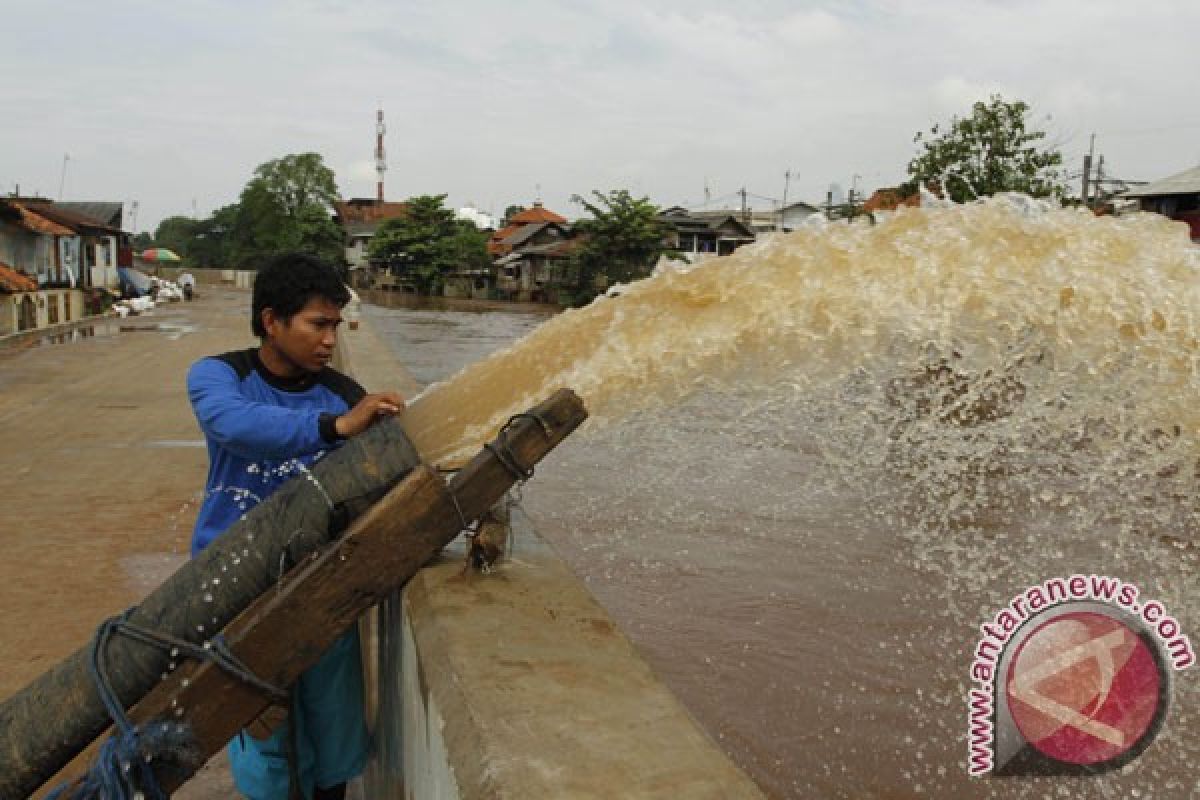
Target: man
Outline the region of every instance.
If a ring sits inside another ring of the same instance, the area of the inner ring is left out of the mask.
[[[190,272],[184,272],[178,277],[178,282],[181,287],[185,300],[190,301],[193,299],[195,279]]]
[[[192,544],[193,556],[239,519],[251,503],[261,501],[291,476],[381,417],[399,412],[404,402],[397,393],[367,394],[356,382],[330,367],[348,291],[332,267],[309,255],[291,254],[276,257],[257,274],[252,296],[252,329],[261,346],[202,359],[188,371],[188,393],[206,441],[210,460],[205,499],[197,517]],[[358,634],[354,629],[342,637],[293,687],[293,702],[287,721],[276,726],[257,724],[230,742],[229,753],[237,789],[252,800],[288,800],[291,781],[297,780],[303,796],[315,800],[341,800],[346,782],[363,771],[369,744],[363,718],[363,693]]]

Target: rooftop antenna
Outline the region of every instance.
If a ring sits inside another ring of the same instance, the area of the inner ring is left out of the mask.
[[[384,202],[384,175],[387,169],[384,145],[384,135],[386,131],[384,120],[384,113],[381,107],[377,110],[376,139],[375,160],[377,176],[377,203],[381,206]]]
[[[137,234],[137,219],[139,203],[136,199],[131,202],[131,222],[130,229],[133,233]]]

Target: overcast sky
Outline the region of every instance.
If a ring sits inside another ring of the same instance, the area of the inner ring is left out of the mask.
[[[374,196],[374,112],[381,103],[387,118],[387,199],[446,192],[450,203],[494,211],[541,196],[547,206],[573,217],[581,212],[568,198],[595,189],[628,188],[663,205],[702,206],[706,196],[732,207],[739,187],[763,198],[781,199],[789,170],[788,199],[821,202],[831,183],[868,191],[903,180],[915,132],[962,113],[994,91],[1026,101],[1076,174],[1093,131],[1109,175],[1153,180],[1200,164],[1200,1],[1083,0],[760,2],[385,2],[381,0],[20,2],[4,1],[0,61],[0,191],[58,197],[66,153],[65,199],[139,201],[137,228],[152,230],[163,216],[210,212],[235,200],[257,164],[290,153],[316,150],[335,171],[343,196]]]

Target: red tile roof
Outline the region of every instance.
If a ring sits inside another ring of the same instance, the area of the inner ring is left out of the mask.
[[[915,191],[911,194],[905,195],[902,187],[889,187],[876,190],[863,206],[863,211],[870,212],[879,210],[884,211],[894,210],[902,206],[915,207],[921,207],[921,196],[919,191]]]
[[[21,216],[20,225],[28,230],[38,233],[61,236],[77,236],[76,232],[19,203],[13,203],[9,204],[19,212]]]
[[[36,280],[21,273],[0,261],[0,291],[11,293],[29,291],[35,291],[39,288]]]
[[[566,218],[543,207],[540,202],[535,202],[533,207],[525,210],[514,215],[507,221],[509,225],[548,222],[552,222],[563,224],[567,222]]]
[[[385,202],[381,204],[376,202],[349,201],[334,203],[335,212],[343,224],[354,222],[376,222],[405,216],[408,212],[408,204],[404,202]]]

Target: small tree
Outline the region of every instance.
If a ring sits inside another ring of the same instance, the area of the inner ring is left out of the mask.
[[[503,218],[503,223],[506,224],[517,214],[526,210],[525,206],[515,204],[511,204],[506,207]]]
[[[1027,131],[1025,119],[1030,107],[1022,101],[1006,102],[1000,95],[993,95],[988,103],[976,102],[969,117],[952,119],[948,130],[943,131],[935,124],[928,133],[918,132],[913,140],[924,149],[909,165],[910,182],[903,187],[910,193],[922,185],[937,186],[957,203],[1005,191],[1020,192],[1037,197],[1051,196],[1061,197],[1065,190],[1061,173],[1055,168],[1062,164],[1062,154],[1054,149],[1043,149],[1038,143],[1046,137],[1045,131]]]
[[[447,275],[460,268],[486,266],[489,262],[486,250],[486,237],[469,222],[455,220],[453,212],[443,206],[446,194],[431,196],[427,195],[409,198],[407,212],[404,216],[384,221],[370,242],[370,259],[386,263],[391,270],[412,279],[421,294],[436,294],[441,291]]]
[[[625,189],[603,193],[593,190],[594,203],[577,194],[572,197],[573,202],[580,204],[592,217],[575,222],[574,230],[584,237],[575,257],[579,270],[580,290],[575,299],[581,304],[590,301],[597,293],[598,277],[609,283],[631,282],[648,276],[659,258],[669,251],[665,243],[670,227],[659,218],[659,210],[647,197],[635,198]]]

